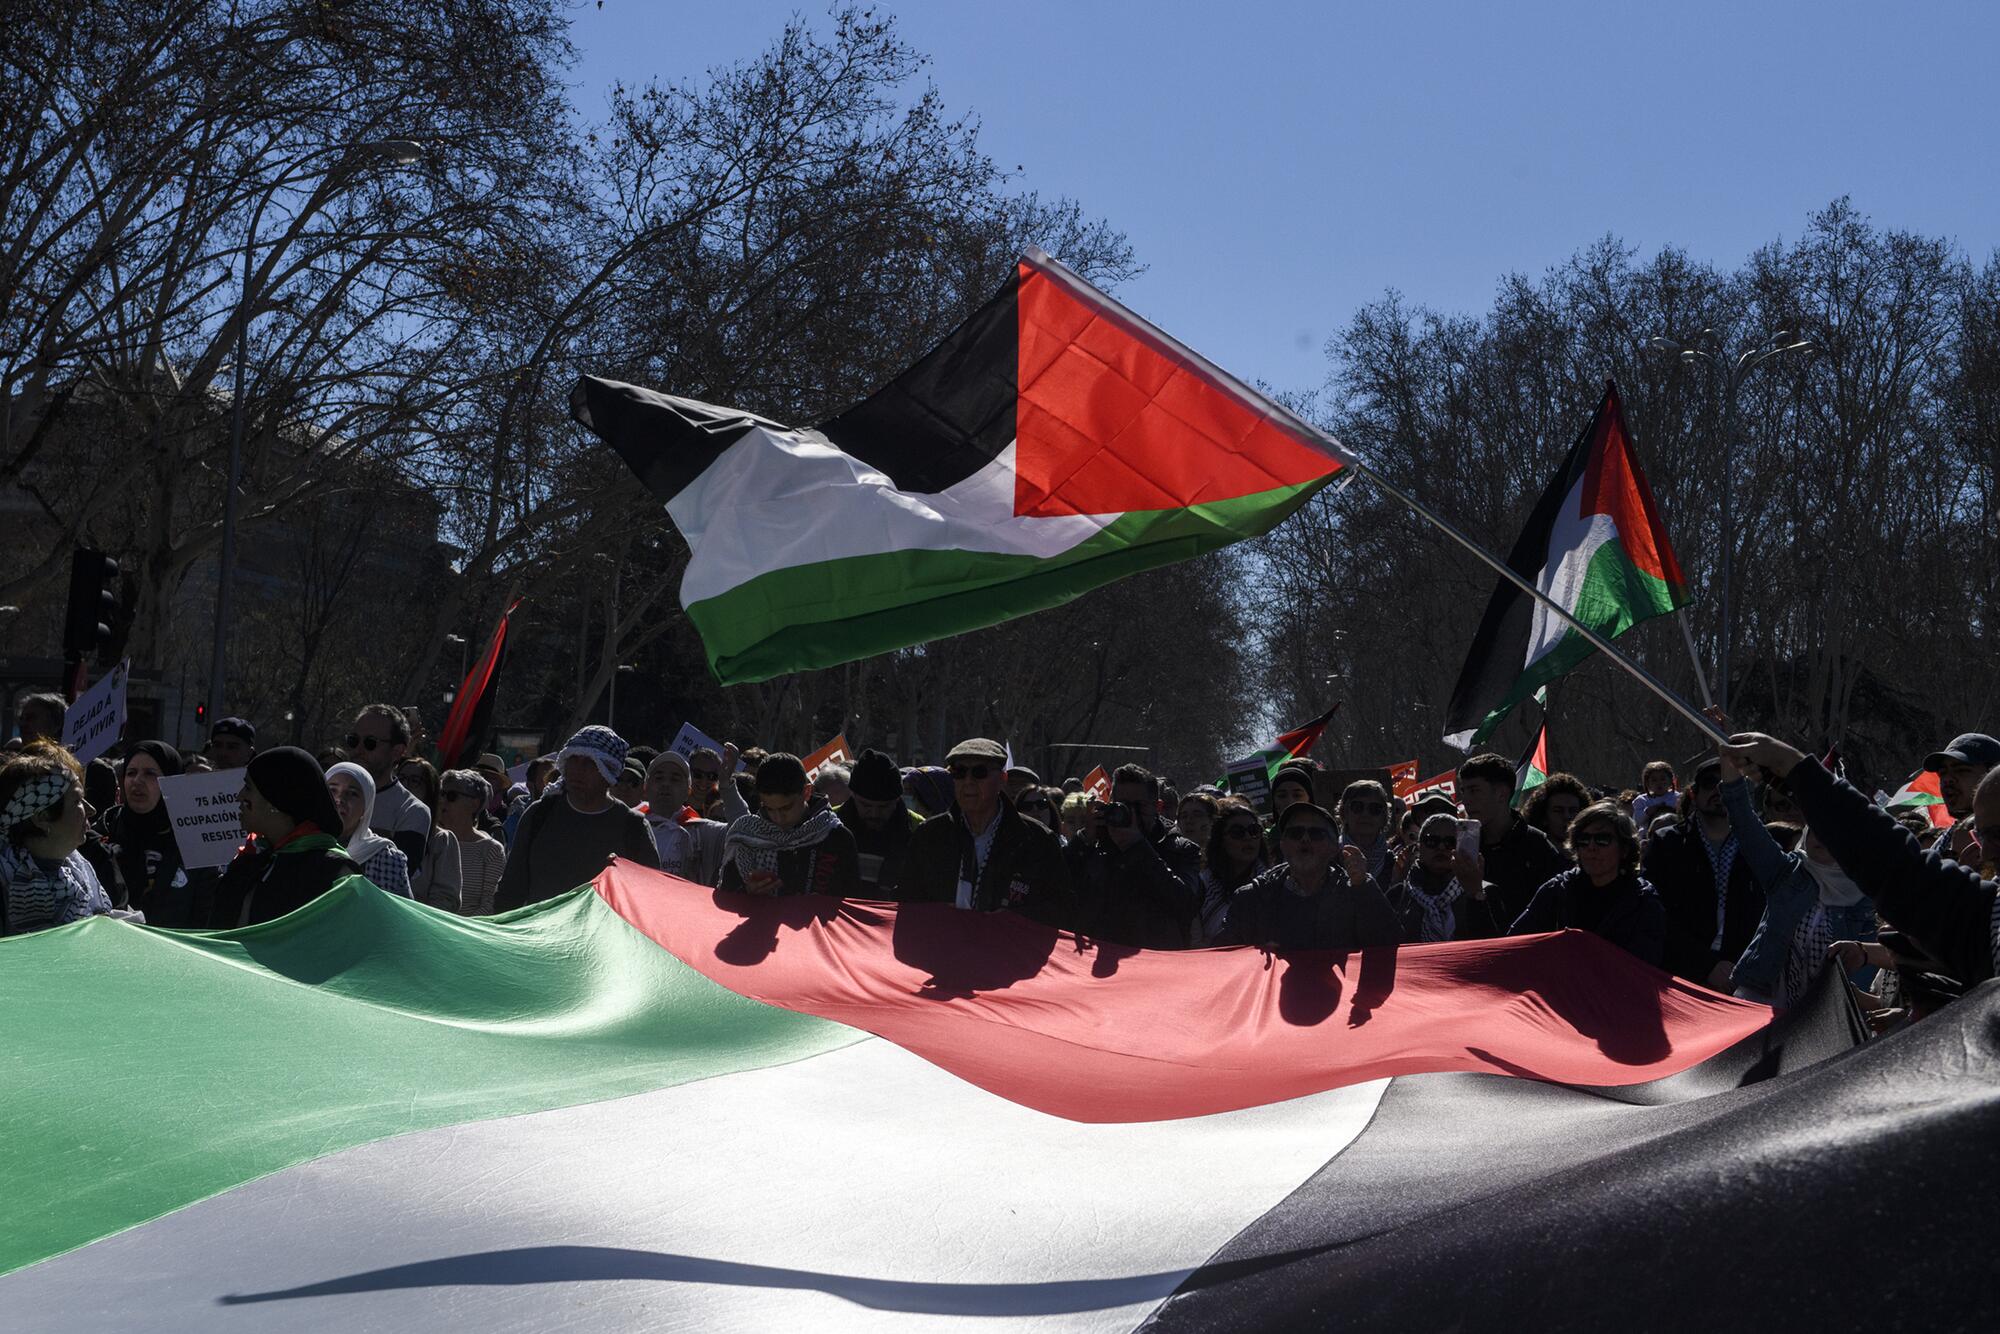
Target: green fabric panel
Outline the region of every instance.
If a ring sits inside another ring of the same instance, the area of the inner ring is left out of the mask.
[[[1332,479],[1328,478],[1192,508],[1126,514],[1071,550],[1049,558],[962,550],[896,550],[772,571],[686,608],[704,643],[712,670],[723,685],[759,681],[786,673],[833,665],[988,626],[1057,605],[1114,580],[1221,548],[1268,531]]]
[[[1674,588],[1665,581],[1645,574],[1633,564],[1621,543],[1607,540],[1592,554],[1572,616],[1608,639],[1615,639],[1641,621],[1675,610]],[[1473,738],[1473,745],[1482,744],[1519,703],[1570,671],[1597,650],[1573,629],[1566,628],[1563,638],[1528,666],[1505,697],[1487,716]]]
[[[279,921],[226,932],[172,932],[99,919],[0,941],[0,1012],[9,1015],[0,1084],[0,1274],[170,1212],[251,1179],[337,1150],[415,1130],[586,1103],[804,1058],[864,1039],[856,1029],[749,1001],[706,979],[641,935],[587,888],[498,917],[465,920],[364,885],[347,884]]]

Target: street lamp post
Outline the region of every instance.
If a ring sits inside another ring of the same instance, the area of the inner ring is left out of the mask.
[[[226,647],[235,559],[236,514],[244,428],[244,388],[253,263],[263,212],[278,188],[275,184],[258,202],[245,237],[242,287],[236,315],[236,352],[233,370],[232,419],[227,470],[208,701],[211,719],[221,716],[225,706]],[[317,192],[331,190],[368,160],[387,160],[396,165],[411,165],[425,157],[423,145],[404,138],[353,144],[343,147],[341,157],[324,176]]]
[[[1684,342],[1660,335],[1647,339],[1646,348],[1674,354],[1685,364],[1702,363],[1723,379],[1721,506],[1720,626],[1717,660],[1717,705],[1725,715],[1730,707],[1732,619],[1731,587],[1735,540],[1733,510],[1734,435],[1737,391],[1750,372],[1781,353],[1812,349],[1812,341],[1782,329],[1730,359],[1695,344],[1713,337],[1714,329],[1705,327],[1697,337]]]

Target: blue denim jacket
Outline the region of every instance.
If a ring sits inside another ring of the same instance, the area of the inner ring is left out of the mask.
[[[1742,855],[1766,897],[1766,910],[1753,937],[1734,967],[1734,985],[1770,997],[1782,983],[1787,953],[1799,925],[1818,900],[1818,883],[1804,867],[1804,852],[1787,853],[1776,843],[1751,805],[1748,781],[1740,779],[1722,783],[1720,792]],[[1836,939],[1870,941],[1876,939],[1877,917],[1873,900],[1865,896],[1852,905],[1826,909]],[[1851,981],[1866,987],[1876,971],[1867,966],[1850,974]]]

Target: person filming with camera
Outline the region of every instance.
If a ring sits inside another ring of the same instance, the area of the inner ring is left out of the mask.
[[[1078,898],[1079,933],[1138,948],[1185,949],[1195,938],[1195,918],[1200,892],[1200,850],[1158,817],[1159,779],[1141,766],[1128,764],[1114,772],[1110,802],[1093,802],[1083,836],[1065,851]]]

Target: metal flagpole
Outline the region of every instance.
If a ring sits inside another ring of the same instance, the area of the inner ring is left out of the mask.
[[[1644,668],[1617,650],[1608,639],[1582,622],[1458,528],[1363,461],[1343,448],[1344,461],[1440,530],[1466,550],[1544,606],[1707,736],[1718,742],[1727,742],[1729,737],[1699,711]]]

